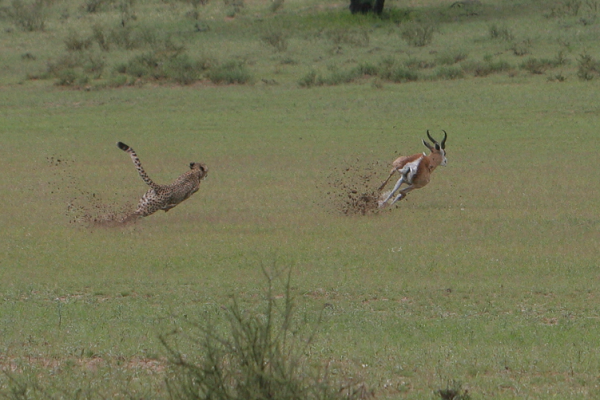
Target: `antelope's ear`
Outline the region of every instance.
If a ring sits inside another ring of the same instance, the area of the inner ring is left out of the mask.
[[[423,143],[429,150],[433,151],[433,149],[432,145],[428,143],[428,142],[423,139],[422,138]]]

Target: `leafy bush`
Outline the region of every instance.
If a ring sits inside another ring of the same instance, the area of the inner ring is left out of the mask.
[[[316,83],[318,85],[337,85],[351,82],[362,75],[360,68],[355,68],[357,69],[345,70],[347,71],[335,69],[327,76],[322,76],[317,78]]]
[[[600,74],[600,63],[595,60],[592,56],[587,53],[584,53],[579,56],[578,63],[578,69],[577,76],[582,80],[591,80]]]
[[[169,353],[169,360],[173,371],[167,385],[170,396],[175,399],[222,400],[265,400],[269,399],[286,400],[349,400],[362,399],[372,396],[363,384],[335,382],[330,375],[309,361],[307,356],[316,334],[316,328],[305,333],[306,323],[298,324],[294,317],[294,305],[291,293],[289,276],[285,285],[285,296],[280,301],[276,300],[273,285],[273,278],[268,277],[268,285],[262,310],[258,313],[245,313],[234,296],[231,306],[225,310],[226,327],[219,330],[213,321],[191,324],[189,331],[181,331],[160,339]],[[172,343],[177,340],[187,340],[197,348],[198,354],[181,354]],[[320,323],[321,317],[315,323]]]
[[[46,12],[47,2],[43,0],[35,0],[32,2],[27,2],[23,0],[12,0],[9,6],[2,10],[6,17],[23,30],[28,31],[44,31],[46,20]]]
[[[92,79],[97,79],[102,76],[105,66],[105,62],[103,58],[98,56],[91,52],[71,52],[62,55],[55,60],[47,63],[46,72],[40,77],[45,79],[52,78],[57,78],[56,84],[62,86],[82,86],[86,84]]]
[[[211,68],[208,74],[208,78],[214,83],[221,84],[244,84],[250,82],[252,77],[250,73],[246,67],[244,62],[236,61],[229,61],[215,66]]]
[[[410,57],[412,58],[407,59],[404,63],[405,66],[410,69],[426,69],[435,67],[435,62],[431,61],[422,60]]]
[[[500,27],[495,24],[493,24],[489,26],[489,32],[491,39],[494,39],[507,41],[511,41],[514,39],[514,35],[510,32],[508,28],[504,26],[500,26]]]
[[[109,39],[102,26],[98,24],[94,24],[92,27],[92,34],[90,39],[98,44],[99,48],[103,51],[110,51],[110,44]]]
[[[168,59],[164,66],[165,73],[168,78],[177,83],[183,85],[188,85],[193,83],[200,79],[200,75],[203,68],[199,63],[192,60],[187,54],[184,54]]]
[[[519,56],[523,56],[530,53],[532,45],[531,40],[527,39],[520,42],[516,42],[512,44],[510,48],[513,52],[514,55]]]
[[[141,46],[141,42],[138,36],[134,32],[132,28],[128,24],[111,30],[108,35],[110,43],[113,43],[117,46],[124,49],[129,50],[137,49]]]
[[[283,52],[287,50],[288,44],[288,35],[283,29],[279,28],[269,27],[261,36],[261,40],[265,43],[273,47],[279,52]]]
[[[468,54],[461,50],[456,51],[450,51],[444,52],[440,54],[436,57],[436,63],[443,65],[452,65],[460,62],[468,58]]]
[[[377,76],[378,74],[379,68],[376,66],[369,63],[360,63],[356,69],[356,73],[359,75],[373,76]]]
[[[107,8],[108,6],[113,4],[116,0],[85,0],[84,4],[84,8],[87,12],[91,13],[95,13],[102,10]]]
[[[352,29],[344,28],[340,27],[326,31],[325,35],[334,45],[339,46],[344,44],[356,47],[367,47],[370,42],[369,32],[365,29]]]
[[[88,49],[92,44],[93,40],[92,37],[87,38],[83,38],[75,31],[71,30],[68,34],[64,41],[65,46],[68,51],[79,51]]]
[[[316,83],[317,79],[317,75],[316,71],[312,70],[311,70],[298,81],[298,85],[302,87],[308,88],[314,86]]]
[[[398,64],[395,59],[391,58],[384,58],[380,63],[378,67],[378,76],[382,79],[398,83],[405,82],[415,81],[419,79],[418,73],[411,69],[405,66]]]
[[[531,57],[520,65],[520,68],[525,70],[533,74],[543,74],[547,69],[552,68],[556,66],[555,62],[553,60],[545,59],[539,59]]]
[[[481,62],[470,62],[462,63],[461,66],[465,73],[472,73],[476,77],[484,77],[493,74],[511,70],[513,68],[508,62],[500,60],[495,61],[490,58],[486,58]]]
[[[464,77],[464,72],[462,68],[455,66],[447,66],[439,68],[434,76],[435,78],[448,80],[459,79]]]
[[[423,47],[431,44],[436,27],[430,23],[412,23],[405,26],[401,33],[401,37],[410,45],[416,47]]]
[[[86,85],[89,81],[89,77],[86,75],[81,73],[74,69],[62,69],[57,74],[57,78],[56,85],[61,86],[75,86],[80,87]]]

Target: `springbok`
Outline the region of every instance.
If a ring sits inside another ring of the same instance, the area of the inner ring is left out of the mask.
[[[391,203],[392,204],[404,198],[410,191],[424,187],[430,182],[431,175],[437,166],[445,166],[447,163],[445,148],[445,144],[447,137],[446,131],[444,131],[444,137],[440,144],[434,138],[433,140],[427,129],[427,136],[433,142],[433,146],[423,139],[423,144],[432,152],[428,155],[424,154],[417,154],[410,156],[402,156],[398,158],[392,163],[393,167],[388,177],[378,189],[380,191],[384,188],[394,174],[398,172],[401,176],[391,192],[386,196],[384,200],[379,201],[379,208],[385,207],[387,203],[398,190],[403,183],[410,185],[401,190],[397,196]]]

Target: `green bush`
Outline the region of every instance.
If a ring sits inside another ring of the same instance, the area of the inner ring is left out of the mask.
[[[116,1],[114,0],[85,0],[84,4],[84,8],[87,12],[91,13],[95,13],[105,9],[110,5],[111,5]]]
[[[256,313],[250,313],[243,310],[235,297],[225,311],[226,326],[220,329],[213,320],[190,325],[190,329],[160,338],[168,352],[172,373],[166,383],[172,399],[221,400],[355,400],[369,398],[372,394],[362,383],[334,381],[326,369],[320,368],[308,357],[316,332],[316,328],[307,331],[306,322],[298,323],[294,315],[295,309],[291,293],[289,276],[285,285],[285,297],[276,301],[273,286],[273,278],[269,277],[262,309]],[[190,342],[197,350],[197,354],[181,354],[173,343],[182,340]],[[320,316],[315,325],[321,321]]]
[[[20,28],[26,31],[41,31],[45,30],[47,1],[43,0],[35,0],[31,2],[27,2],[23,0],[12,0],[9,7],[4,8],[3,12],[7,18]]]
[[[209,80],[217,84],[244,84],[250,82],[252,77],[250,73],[246,67],[244,62],[236,61],[229,61],[212,67],[209,71],[208,76]]]
[[[437,71],[434,76],[435,78],[440,79],[450,80],[463,78],[465,74],[463,69],[457,66],[446,66],[444,67],[440,67]]]
[[[542,74],[548,69],[552,68],[556,66],[555,62],[553,60],[545,59],[539,59],[531,57],[520,65],[520,68],[529,72],[533,74]]]
[[[395,59],[391,58],[384,58],[380,63],[378,69],[378,76],[382,79],[398,83],[414,81],[418,80],[419,76],[417,72],[403,65],[399,65]]]
[[[163,66],[167,77],[171,80],[182,85],[189,85],[199,80],[202,69],[198,62],[193,61],[187,54],[185,54],[168,59]]]
[[[409,45],[416,47],[423,47],[431,44],[433,39],[433,35],[436,30],[435,24],[430,23],[409,23],[402,29],[401,36]]]
[[[283,52],[287,50],[288,44],[288,35],[283,29],[279,28],[273,28],[271,27],[264,32],[261,36],[261,41],[273,47],[277,52]]]
[[[335,46],[339,46],[343,44],[352,46],[357,47],[367,47],[370,42],[370,37],[368,31],[365,29],[353,29],[340,27],[338,28],[330,29],[326,31],[325,35]]]
[[[578,61],[578,68],[577,75],[579,79],[584,80],[591,80],[600,75],[600,63],[595,60],[592,56],[587,53],[584,53],[579,56]]]
[[[345,70],[347,71],[335,69],[327,76],[322,76],[317,78],[316,83],[318,85],[338,85],[346,83],[350,83],[362,75],[361,71],[357,68],[358,69]]]
[[[495,24],[493,24],[489,26],[489,34],[491,38],[492,39],[508,41],[512,41],[514,38],[514,36],[507,27],[503,26],[499,26]]]
[[[484,61],[479,61],[467,62],[460,64],[464,72],[473,74],[476,77],[485,77],[489,75],[502,72],[511,70],[513,68],[508,62],[500,60],[494,61],[490,58],[486,58]]]
[[[308,88],[313,86],[316,85],[317,78],[317,74],[315,70],[311,70],[298,81],[298,86]]]
[[[102,26],[98,24],[94,24],[92,27],[92,33],[91,40],[96,42],[102,51],[110,51],[110,43],[108,35],[105,32]]]
[[[71,30],[68,34],[64,41],[65,46],[68,51],[80,51],[88,49],[92,45],[93,39],[92,37],[87,38],[83,38],[75,31]]]
[[[457,51],[450,51],[444,52],[440,54],[436,57],[436,63],[443,65],[452,65],[460,62],[468,58],[468,54],[460,50]]]

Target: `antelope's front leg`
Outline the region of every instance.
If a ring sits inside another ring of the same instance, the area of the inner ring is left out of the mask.
[[[396,202],[404,198],[408,193],[414,189],[414,185],[411,185],[401,190],[397,197],[392,201],[391,205],[392,205]]]

